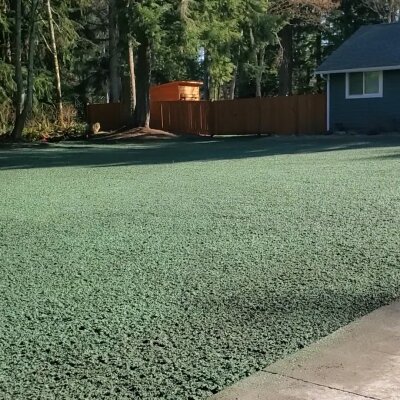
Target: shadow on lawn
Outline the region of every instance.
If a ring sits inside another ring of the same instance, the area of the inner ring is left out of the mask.
[[[147,165],[188,162],[193,161],[212,161],[271,156],[289,154],[302,154],[366,148],[379,148],[400,146],[400,136],[365,136],[343,137],[332,136],[314,137],[260,137],[249,136],[245,137],[187,138],[182,138],[159,141],[146,141],[133,143],[119,144],[66,143],[55,145],[18,145],[0,148],[0,169],[18,169],[81,166],[103,167],[112,166]],[[395,153],[389,157],[398,157]]]

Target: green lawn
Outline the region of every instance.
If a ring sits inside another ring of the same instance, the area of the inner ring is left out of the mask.
[[[362,315],[400,296],[400,137],[240,138],[185,140],[110,145],[78,144],[0,148],[0,399],[41,399],[205,399],[211,394],[326,335]]]

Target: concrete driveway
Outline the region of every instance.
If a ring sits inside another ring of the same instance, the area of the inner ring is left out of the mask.
[[[214,396],[209,400],[360,400],[364,399],[387,400],[393,400],[400,399],[400,301],[380,309],[338,331],[326,338],[284,360],[278,362]]]

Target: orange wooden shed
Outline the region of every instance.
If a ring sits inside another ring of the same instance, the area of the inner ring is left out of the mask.
[[[203,82],[197,81],[175,81],[156,86],[151,87],[150,92],[150,97],[152,102],[165,101],[198,101],[201,99],[200,92],[200,88],[203,84]]]

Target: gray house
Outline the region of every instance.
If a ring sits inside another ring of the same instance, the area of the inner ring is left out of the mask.
[[[367,132],[376,131],[400,131],[400,23],[365,26],[361,28],[321,64],[316,72],[324,77],[327,81],[327,128],[332,131],[339,130],[354,130]]]

